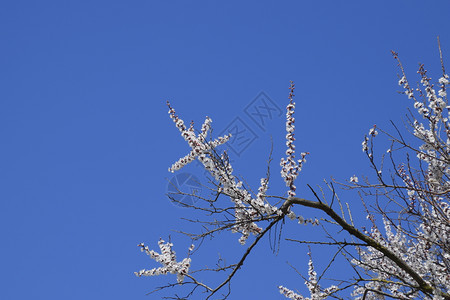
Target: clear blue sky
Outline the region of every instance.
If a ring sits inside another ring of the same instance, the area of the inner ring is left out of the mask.
[[[3,1],[0,5],[0,138],[0,231],[2,240],[0,250],[0,299],[159,299],[160,295],[144,296],[156,286],[174,278],[135,278],[133,271],[158,266],[135,247],[141,241],[156,249],[158,238],[171,236],[181,260],[190,242],[172,230],[183,228],[194,232],[197,228],[182,222],[178,218],[189,216],[190,212],[175,206],[166,198],[168,167],[189,150],[168,117],[165,102],[168,98],[186,123],[193,119],[199,127],[206,115],[211,116],[217,135],[235,122],[244,122],[255,138],[235,159],[235,170],[254,184],[264,175],[271,134],[274,138],[273,193],[284,190],[279,175],[278,163],[284,149],[284,117],[275,115],[260,128],[246,113],[246,108],[263,91],[284,114],[290,79],[297,83],[297,149],[311,153],[298,182],[299,192],[309,197],[305,184],[320,184],[323,178],[348,179],[351,175],[370,173],[360,146],[363,136],[373,124],[389,129],[389,119],[399,120],[405,113],[408,100],[397,93],[397,69],[389,51],[397,50],[412,77],[419,61],[425,63],[436,78],[440,71],[436,39],[439,34],[447,61],[450,57],[449,1],[249,1],[19,1]],[[277,257],[270,254],[268,242],[263,242],[235,279],[232,299],[282,299],[275,287],[280,284],[304,291],[303,280],[286,264],[287,260],[306,274],[306,248],[286,243]],[[193,257],[193,269],[213,264],[219,254],[242,251],[237,235],[226,234]],[[292,227],[293,231],[284,237],[302,238],[307,227]],[[318,261],[329,257],[318,250],[313,253]],[[192,166],[185,171],[201,175],[199,170]]]

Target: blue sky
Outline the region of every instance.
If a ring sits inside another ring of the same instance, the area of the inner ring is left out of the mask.
[[[199,228],[178,220],[192,213],[176,206],[166,198],[167,180],[173,177],[166,169],[189,150],[168,117],[165,101],[169,99],[182,118],[200,126],[206,115],[212,117],[216,135],[239,123],[253,133],[249,143],[232,155],[236,172],[243,175],[256,190],[259,179],[264,176],[272,135],[275,147],[272,171],[274,193],[285,191],[279,176],[278,162],[284,151],[284,117],[274,113],[260,126],[247,114],[263,96],[275,111],[286,107],[290,79],[296,82],[297,150],[311,153],[297,184],[300,194],[310,197],[305,184],[315,185],[332,176],[342,181],[355,174],[370,174],[361,147],[363,136],[373,124],[389,129],[389,119],[400,121],[410,103],[398,91],[396,65],[390,54],[391,49],[398,51],[413,80],[418,62],[424,62],[435,79],[440,71],[436,37],[440,36],[444,53],[450,53],[449,1],[245,1],[19,1],[3,1],[0,5],[0,82],[0,136],[2,141],[0,167],[0,228],[2,240],[0,251],[0,299],[157,299],[165,293],[145,297],[153,288],[173,278],[135,278],[133,271],[158,266],[135,247],[141,241],[156,249],[158,238],[171,236],[180,260],[191,242],[173,231],[181,228],[195,232]],[[235,278],[231,299],[282,299],[275,286],[281,284],[304,292],[303,280],[287,265],[286,260],[306,275],[306,248],[286,243],[275,257],[265,240]],[[214,264],[219,254],[234,257],[243,251],[236,235],[224,234],[193,256],[193,269]],[[284,237],[307,238],[311,228],[290,226]],[[319,268],[330,252],[318,249],[312,251]],[[201,178],[201,171],[194,165],[184,170]],[[356,196],[348,202],[359,202]]]

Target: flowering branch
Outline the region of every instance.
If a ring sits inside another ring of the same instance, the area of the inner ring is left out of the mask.
[[[311,297],[309,298],[304,297],[292,291],[281,285],[278,287],[281,294],[290,299],[295,300],[320,300],[325,299],[338,290],[337,286],[333,285],[323,290],[318,283],[317,277],[317,273],[315,272],[313,263],[310,252],[308,254],[310,257],[308,265],[309,265],[308,273],[309,279],[304,282],[308,288],[310,292]]]
[[[184,125],[184,121],[176,114],[175,110],[171,107],[168,101],[169,115],[181,133],[182,137],[187,141],[191,149],[190,153],[176,162],[169,170],[173,172],[180,169],[187,164],[198,158],[205,168],[219,184],[218,192],[229,196],[235,207],[235,223],[231,230],[234,232],[240,232],[241,236],[238,241],[243,245],[251,234],[257,235],[262,232],[262,228],[258,226],[255,222],[272,218],[281,214],[277,207],[269,204],[264,197],[268,187],[268,178],[262,178],[260,187],[258,189],[258,193],[254,199],[250,192],[243,187],[243,182],[237,179],[233,174],[233,169],[225,151],[220,157],[215,151],[215,148],[227,142],[231,136],[231,134],[226,135],[211,142],[206,142],[206,136],[210,129],[211,119],[207,117],[200,132],[197,136],[194,131],[193,124],[188,128]],[[296,216],[290,213],[291,218]]]
[[[138,245],[141,249],[142,252],[144,252],[157,262],[161,263],[163,266],[158,268],[154,268],[150,270],[142,269],[134,274],[139,277],[144,276],[151,276],[171,274],[177,274],[177,282],[182,283],[185,277],[188,273],[190,267],[191,259],[189,258],[184,258],[181,262],[177,262],[175,253],[172,249],[173,243],[166,243],[161,238],[158,243],[158,244],[162,253],[158,253],[150,249],[142,243]],[[193,251],[194,245],[190,245],[189,252]]]
[[[373,248],[380,252],[395,263],[398,267],[404,271],[418,283],[417,288],[426,293],[433,293],[433,288],[405,262],[388,248],[372,238],[364,234],[353,226],[349,224],[342,218],[329,206],[318,199],[318,202],[295,197],[286,199],[283,205],[284,207],[288,207],[294,204],[318,209],[322,211],[332,218],[339,226],[353,236],[366,243],[368,246]]]
[[[301,153],[301,159],[295,162],[295,147],[294,143],[295,119],[293,116],[295,109],[295,102],[293,101],[295,86],[295,84],[291,81],[289,89],[290,90],[289,97],[289,104],[287,105],[286,120],[286,144],[287,148],[286,153],[287,157],[286,159],[282,158],[280,163],[281,169],[281,175],[284,180],[289,188],[288,193],[289,197],[294,197],[296,189],[294,182],[302,168],[302,164],[306,162],[305,156],[310,153],[304,152]]]
[[[159,242],[161,254],[149,249],[143,244],[138,244],[152,259],[161,263],[162,267],[136,272],[136,276],[150,276],[164,274],[177,274],[177,285],[189,283],[204,288],[210,298],[231,283],[232,279],[264,236],[278,224],[282,225],[287,217],[304,224],[318,224],[317,219],[313,221],[296,215],[293,210],[298,206],[312,208],[323,212],[325,216],[321,224],[328,241],[296,241],[300,243],[337,247],[336,255],[330,260],[324,274],[332,264],[338,253],[343,254],[357,276],[321,290],[317,276],[310,256],[307,283],[311,298],[305,297],[281,285],[278,287],[281,294],[290,299],[323,299],[330,297],[340,298],[340,292],[353,286],[352,296],[358,299],[376,299],[386,297],[398,299],[450,299],[450,108],[447,97],[449,77],[445,72],[441,50],[439,46],[443,74],[434,85],[424,66],[420,65],[418,73],[420,77],[421,88],[412,88],[396,52],[392,52],[401,70],[398,83],[404,89],[403,93],[412,100],[415,111],[408,118],[412,136],[420,142],[420,146],[407,142],[396,126],[398,138],[391,135],[374,125],[364,139],[361,146],[376,174],[377,183],[373,184],[366,178],[359,179],[356,175],[350,176],[350,182],[341,185],[348,190],[357,189],[372,225],[370,229],[356,227],[347,204],[350,221],[346,220],[342,203],[331,184],[332,199],[330,205],[325,199],[325,193],[322,189],[322,198],[309,186],[315,197],[314,201],[297,196],[295,182],[302,168],[307,152],[301,153],[299,160],[295,159],[295,104],[293,100],[295,85],[291,81],[286,116],[286,156],[280,160],[281,176],[288,188],[286,196],[268,196],[269,172],[261,179],[257,192],[253,193],[234,173],[227,153],[218,154],[217,147],[228,141],[231,134],[216,139],[208,138],[212,120],[207,116],[199,132],[195,132],[193,122],[187,127],[168,102],[169,114],[190,148],[189,153],[174,163],[168,170],[173,172],[198,159],[215,180],[213,184],[215,195],[212,200],[195,195],[205,206],[199,204],[185,205],[215,217],[205,221],[191,220],[202,225],[206,232],[191,236],[195,240],[226,230],[240,233],[239,243],[244,245],[252,233],[255,237],[236,264],[222,265],[212,271],[228,271],[227,276],[215,288],[195,279],[189,271],[191,261],[189,256],[178,263],[171,243]],[[379,132],[388,136],[392,140],[387,154],[383,153],[380,166],[375,158],[374,141]],[[389,183],[386,175],[382,173],[385,155],[389,157],[393,167]],[[406,151],[406,162],[401,164],[395,163],[394,152]],[[332,226],[351,238],[351,242],[339,235],[332,235],[326,226]],[[224,207],[220,198],[224,194],[233,203]],[[270,204],[271,197],[283,201],[279,204]],[[409,153],[413,153],[418,163],[411,162]],[[367,202],[365,197],[375,197],[375,202]],[[332,208],[336,198],[340,208]],[[376,215],[381,216],[381,220],[376,220]]]

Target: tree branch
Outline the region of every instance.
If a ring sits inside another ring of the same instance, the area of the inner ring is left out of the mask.
[[[399,267],[412,277],[418,283],[418,289],[427,294],[433,294],[433,288],[425,282],[423,278],[416,272],[405,262],[388,249],[373,239],[364,234],[353,226],[349,224],[344,220],[330,207],[326,203],[308,200],[296,197],[286,199],[282,206],[282,212],[287,211],[291,205],[296,204],[321,210],[329,216],[346,231],[360,240],[364,242],[369,246],[379,251],[394,262]],[[450,299],[450,295],[446,294],[442,296],[446,299]]]

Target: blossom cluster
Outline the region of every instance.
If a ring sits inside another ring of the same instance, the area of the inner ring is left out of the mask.
[[[265,218],[284,214],[279,208],[269,203],[265,197],[268,186],[268,178],[262,178],[258,190],[256,197],[253,197],[249,190],[243,186],[243,182],[233,175],[233,169],[225,151],[220,155],[214,150],[219,146],[227,142],[231,136],[230,134],[211,141],[207,141],[207,135],[210,130],[212,121],[208,116],[202,126],[200,133],[196,134],[192,122],[188,128],[182,119],[176,114],[175,110],[171,107],[169,102],[167,102],[170,117],[173,121],[183,137],[188,143],[191,148],[190,153],[177,161],[168,170],[173,172],[180,169],[187,164],[198,158],[205,168],[219,184],[219,192],[229,196],[235,207],[235,223],[232,228],[232,231],[242,233],[238,243],[245,244],[250,234],[258,235],[263,230],[255,223]],[[292,100],[294,88],[294,84],[291,83],[290,92],[290,102],[287,108],[287,143],[288,149],[286,153],[288,156],[286,160],[282,160],[282,175],[290,189],[289,196],[295,196],[295,187],[293,183],[297,176],[305,160],[306,153],[301,153],[301,159],[295,162],[294,158],[295,146],[293,145],[294,137],[294,120],[293,116],[295,104]],[[288,211],[287,215],[291,220],[297,217],[294,212]],[[298,219],[299,223],[307,223],[311,220],[305,220],[300,217]],[[310,223],[316,224],[317,220]]]
[[[169,108],[169,115],[181,133],[182,137],[186,140],[191,148],[191,152],[182,158],[181,158],[170,167],[168,171],[173,172],[180,169],[197,158],[204,164],[206,168],[212,171],[214,168],[211,160],[207,158],[206,154],[211,150],[227,142],[231,136],[231,134],[220,137],[212,141],[206,141],[207,135],[210,129],[212,120],[207,116],[203,125],[202,124],[201,132],[196,136],[192,122],[188,128],[186,127],[183,120],[179,118],[174,109],[171,107],[169,102],[167,100],[167,104]],[[213,174],[215,178],[221,174]]]
[[[200,134],[196,135],[192,123],[188,129],[168,102],[170,116],[181,133],[182,137],[186,140],[191,148],[190,153],[173,164],[169,171],[173,172],[181,168],[196,159],[200,160],[204,167],[220,185],[219,193],[220,192],[230,197],[235,207],[235,223],[231,231],[242,233],[239,242],[244,245],[250,234],[258,235],[263,230],[255,222],[262,219],[266,216],[278,215],[282,213],[277,207],[270,204],[264,197],[268,187],[268,178],[262,178],[256,197],[252,197],[251,193],[243,186],[243,182],[239,180],[233,174],[233,168],[225,151],[220,156],[216,153],[215,148],[227,142],[231,136],[231,134],[226,135],[212,141],[207,141],[207,134],[210,130],[212,120],[208,116],[201,128]]]
[[[446,106],[446,103],[442,97],[438,97],[435,90],[433,86],[430,82],[431,78],[429,78],[423,64],[421,64],[419,68],[418,72],[421,76],[421,82],[425,90],[426,95],[426,99],[429,107],[436,116],[440,116],[443,110]],[[439,81],[443,87],[439,92],[439,94],[444,96],[446,95],[445,88],[445,83],[449,84],[448,83],[448,75],[444,74],[442,78]]]
[[[304,297],[281,285],[278,287],[281,294],[285,296],[286,298],[294,300],[320,300],[325,299],[338,290],[338,287],[334,285],[322,290],[318,282],[317,278],[317,274],[314,269],[313,263],[311,257],[308,264],[309,265],[308,272],[308,280],[304,281],[309,290],[311,296],[308,298]]]
[[[282,158],[280,163],[281,169],[281,175],[289,189],[288,194],[289,197],[295,197],[296,193],[296,187],[294,184],[295,180],[302,168],[302,164],[306,162],[306,155],[310,153],[305,152],[301,153],[301,159],[295,162],[295,147],[294,143],[295,139],[294,135],[295,127],[295,119],[293,116],[295,109],[295,102],[293,101],[295,86],[292,80],[289,88],[290,92],[289,97],[289,104],[287,105],[286,120],[286,144],[287,148],[286,152],[287,158]]]
[[[416,272],[419,276],[423,278],[440,292],[448,293],[450,290],[450,276],[447,268],[450,256],[449,251],[443,251],[444,257],[441,256],[442,250],[436,251],[437,244],[433,245],[433,241],[444,239],[448,242],[450,225],[447,224],[447,228],[432,228],[433,225],[423,223],[419,226],[416,239],[411,239],[398,223],[393,231],[391,222],[385,218],[383,219],[385,235],[384,237],[376,225],[374,225],[368,235],[384,247],[388,248],[397,258],[402,260]],[[361,286],[356,286],[352,295],[358,299],[362,299],[361,295],[365,294],[369,289],[368,297],[373,298],[379,294],[375,292],[389,291],[394,297],[401,299],[415,299],[418,295],[418,291],[414,289],[416,282],[407,272],[396,263],[377,250],[371,247],[367,247],[367,249],[359,249],[359,259],[353,259],[352,263],[372,273],[372,279]],[[438,217],[434,213],[431,217]],[[433,237],[429,235],[437,235]]]
[[[398,143],[415,151],[420,162],[420,168],[423,172],[414,172],[409,162],[407,168],[404,164],[396,167],[396,173],[403,183],[399,191],[408,206],[391,218],[385,211],[382,215],[383,219],[383,230],[379,229],[373,215],[368,216],[373,225],[370,231],[364,229],[364,233],[377,243],[378,247],[357,248],[359,255],[352,260],[353,264],[367,271],[370,278],[357,284],[352,294],[357,299],[379,299],[383,294],[400,299],[415,299],[423,296],[424,288],[417,285],[428,285],[428,293],[433,294],[434,299],[438,299],[445,294],[445,298],[449,298],[450,288],[450,206],[449,200],[450,186],[450,134],[449,109],[446,90],[449,82],[443,66],[443,75],[438,81],[440,89],[437,93],[423,65],[419,67],[422,88],[413,89],[406,78],[405,72],[395,52],[393,53],[398,62],[403,75],[398,82],[404,89],[404,93],[411,99],[418,114],[425,122],[412,118],[411,123],[413,135],[422,143],[417,149],[408,144],[401,138]],[[362,143],[363,151],[368,152],[369,148],[367,135]],[[390,258],[380,251],[383,247],[394,255]],[[369,131],[369,136],[375,137],[377,133],[375,127]],[[419,283],[417,278],[423,279],[424,283]],[[392,146],[387,152],[392,152]],[[354,177],[350,181],[355,182]]]
[[[171,274],[177,274],[177,282],[182,283],[184,279],[185,275],[187,275],[189,271],[191,260],[189,257],[185,258],[180,262],[177,262],[175,253],[172,249],[173,243],[166,243],[161,238],[158,243],[158,244],[162,253],[158,253],[150,249],[142,243],[138,245],[141,249],[142,252],[144,252],[157,262],[161,263],[163,266],[158,268],[154,268],[149,270],[142,269],[134,274],[139,277],[144,276],[151,276]],[[190,245],[189,252],[193,251],[194,245]]]
[[[440,89],[437,93],[423,65],[420,65],[418,72],[421,77],[421,82],[424,89],[424,93],[420,88],[416,89],[422,99],[422,102],[413,95],[411,97],[414,101],[414,107],[422,117],[428,121],[428,127],[424,124],[416,119],[413,122],[413,133],[417,138],[423,142],[417,154],[417,157],[428,164],[427,179],[430,188],[436,192],[442,192],[450,189],[450,181],[444,179],[450,175],[450,139],[449,106],[447,106],[446,92],[446,88],[449,84],[448,75],[444,73],[439,80]],[[405,93],[413,93],[411,89],[404,73],[399,83],[407,90]],[[448,112],[447,115],[442,114],[446,108]]]
[[[374,280],[370,280],[361,286],[356,286],[352,294],[357,299],[362,299],[361,295],[369,291],[367,296],[371,299],[376,297],[379,294],[377,293],[387,289],[396,297],[403,299],[412,299],[410,298],[405,298],[407,294],[404,287],[407,286],[414,286],[414,280],[405,271],[379,251],[371,247],[365,249],[359,248],[359,259],[353,259],[352,263],[372,273],[371,276]],[[409,248],[407,244],[407,240],[398,227],[397,233],[393,234],[389,223],[384,219],[385,228],[387,236],[387,240],[383,237],[379,229],[375,226],[372,227],[371,232],[364,232],[383,246],[388,248],[401,259],[406,259],[406,255],[405,251]],[[397,278],[398,283],[393,280],[395,277],[403,279],[400,282]],[[418,294],[408,294],[414,296]],[[395,282],[395,284],[390,283]]]
[[[363,141],[362,144],[362,151],[364,152],[368,152],[369,148],[369,137],[367,136],[365,136]],[[377,136],[378,135],[378,131],[376,129],[376,125],[372,125],[374,126],[369,130],[369,136],[373,138]],[[370,153],[369,156],[371,155]]]

